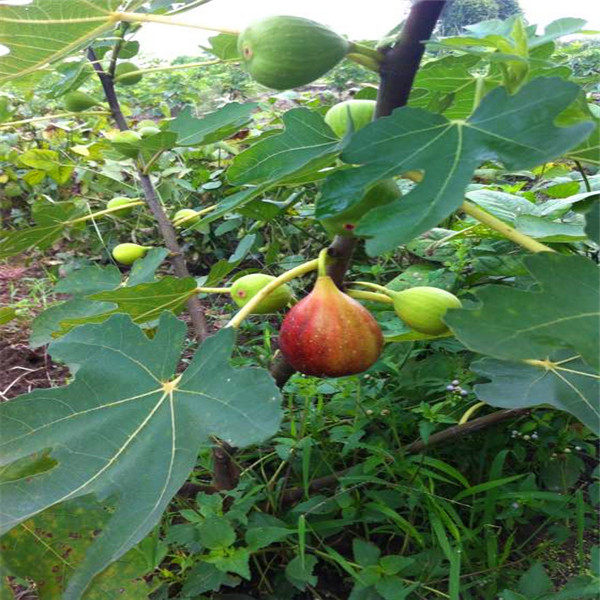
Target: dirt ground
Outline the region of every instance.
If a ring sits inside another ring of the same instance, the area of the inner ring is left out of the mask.
[[[33,306],[27,309],[27,316],[23,319],[16,319],[0,327],[0,401],[5,401],[38,388],[45,388],[64,384],[68,373],[66,367],[53,363],[44,347],[33,350],[28,347],[29,330],[28,326],[34,315],[43,308]],[[46,276],[40,266],[24,266],[0,265],[0,306],[14,305],[20,301],[28,298],[32,285],[35,280]]]

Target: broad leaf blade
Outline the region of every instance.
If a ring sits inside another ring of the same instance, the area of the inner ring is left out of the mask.
[[[560,155],[586,137],[594,126],[586,122],[563,128],[556,127],[553,121],[575,98],[579,92],[578,86],[558,78],[538,78],[523,87],[517,94],[509,96],[504,88],[496,88],[485,97],[476,112],[466,121],[450,121],[443,116],[408,107],[396,109],[391,116],[376,120],[355,134],[342,155],[343,161],[363,166],[334,173],[325,182],[317,209],[317,218],[324,218],[350,208],[362,198],[367,188],[378,180],[412,170],[424,170],[424,179],[420,184],[397,202],[370,211],[360,222],[355,233],[369,238],[367,245],[368,253],[375,255],[407,242],[436,225],[459,206],[474,170],[485,160],[499,160],[509,169],[528,168]]]
[[[177,142],[178,146],[192,146],[213,143],[231,136],[250,122],[250,115],[258,107],[256,103],[241,104],[232,102],[219,109],[200,118],[193,117],[191,107],[186,107],[169,126],[170,130],[178,134]]]
[[[86,0],[35,0],[29,4],[22,6],[11,6],[4,4],[0,7],[0,43],[9,49],[10,53],[0,58],[0,82],[15,78],[32,72],[67,55],[95,38],[101,33],[115,27],[110,14],[121,4],[121,0],[97,0],[93,2]],[[142,2],[138,1],[128,8],[132,10]]]
[[[462,309],[449,311],[445,319],[458,339],[470,349],[495,358],[511,360],[531,359],[544,360],[558,350],[565,349],[582,356],[587,363],[598,368],[600,359],[598,355],[600,324],[600,295],[598,275],[598,267],[589,259],[578,256],[566,256],[555,253],[542,253],[525,258],[525,265],[539,285],[540,290],[530,291],[497,285],[486,286],[475,293],[482,305],[474,310]]]
[[[522,408],[546,404],[572,414],[597,435],[600,434],[600,408],[598,400],[600,396],[600,379],[597,373],[577,356],[569,358],[568,353],[563,353],[556,361],[561,363],[554,369],[548,369],[542,364],[534,364],[522,362],[511,362],[488,358],[477,361],[470,366],[473,371],[491,382],[475,385],[475,392],[478,398],[492,406],[504,408]]]
[[[283,116],[285,132],[268,137],[236,156],[228,172],[229,181],[234,185],[254,184],[277,181],[311,168],[316,164],[323,165],[330,161],[340,148],[340,142],[325,123],[322,116],[305,108],[298,108],[286,112]]]
[[[254,368],[234,369],[228,363],[234,341],[234,331],[227,329],[206,340],[180,379],[173,379],[185,335],[185,325],[166,312],[153,339],[148,339],[125,315],[117,315],[102,324],[80,327],[50,346],[50,354],[78,371],[74,380],[69,386],[36,391],[0,405],[2,436],[2,462],[8,465],[48,449],[57,465],[33,477],[17,479],[4,484],[2,495],[2,532],[52,506],[85,495],[94,494],[97,498],[116,497],[116,509],[101,533],[89,547],[83,561],[71,578],[64,599],[77,600],[94,577],[136,544],[154,527],[170,500],[184,482],[195,463],[199,448],[215,435],[237,446],[259,442],[276,433],[281,417],[279,391],[266,371]]]

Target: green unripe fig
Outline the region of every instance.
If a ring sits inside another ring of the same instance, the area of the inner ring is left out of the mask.
[[[396,200],[401,197],[401,192],[394,180],[390,178],[381,181],[372,186],[358,203],[350,208],[332,217],[323,219],[322,218],[321,222],[326,231],[331,235],[353,236],[359,221],[366,213],[376,207],[384,205]]]
[[[86,93],[79,91],[68,92],[64,97],[64,106],[66,110],[73,112],[79,112],[84,111],[98,105],[99,101]]]
[[[111,141],[119,152],[130,158],[136,158],[139,152],[139,143],[143,137],[137,131],[129,130],[125,131],[119,131],[112,136]]]
[[[115,69],[115,77],[116,83],[128,86],[130,85],[134,85],[140,82],[143,76],[142,73],[138,73],[128,76],[127,74],[139,70],[139,67],[133,63],[129,62],[118,63]]]
[[[234,302],[240,307],[242,307],[261,290],[276,278],[266,274],[256,273],[243,276],[235,281],[231,287],[230,294]],[[258,304],[251,314],[263,314],[275,312],[284,308],[288,305],[292,298],[292,294],[290,289],[285,283],[277,288]]]
[[[130,265],[138,259],[143,257],[150,248],[151,247],[143,246],[133,243],[122,243],[114,247],[112,251],[112,255],[115,260],[126,265]]]
[[[138,130],[142,138],[145,138],[153,136],[160,133],[161,131],[158,127],[154,126],[148,126],[140,128]]]
[[[158,127],[157,123],[154,121],[150,119],[144,119],[137,123],[136,128],[139,130],[145,127]]]
[[[448,331],[448,327],[442,320],[448,309],[462,307],[460,300],[451,293],[441,289],[433,287],[422,286],[410,288],[402,291],[389,293],[394,302],[394,309],[399,318],[415,331],[431,335],[439,335]]]
[[[350,43],[327,27],[308,19],[290,16],[276,16],[263,19],[252,24],[241,33],[238,39],[238,48],[246,68],[255,81],[267,87],[278,90],[284,90],[308,84],[322,76],[342,60],[349,50]]]
[[[122,217],[126,217],[131,215],[133,211],[134,207],[128,207],[129,204],[136,201],[136,199],[125,197],[116,197],[107,202],[107,209],[111,209],[116,208],[121,206],[124,208],[112,214],[117,214]]]
[[[200,220],[200,216],[195,210],[191,209],[181,209],[177,211],[173,218],[174,223],[175,222],[181,219],[186,219],[182,226],[189,226],[196,223]]]
[[[332,106],[325,115],[325,121],[338,137],[342,138],[350,128],[352,122],[353,131],[357,131],[361,129],[373,120],[376,105],[376,101],[372,100],[351,99]]]

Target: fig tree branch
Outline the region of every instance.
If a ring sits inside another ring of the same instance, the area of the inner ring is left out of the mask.
[[[381,63],[380,72],[380,82],[375,117],[387,116],[396,108],[403,106],[407,103],[414,79],[419,67],[425,48],[424,42],[430,38],[440,14],[445,5],[445,0],[418,0],[412,7],[399,37],[394,46],[384,51],[384,57]]]
[[[185,260],[176,238],[175,230],[163,209],[151,179],[136,162],[136,170],[146,203],[156,220],[165,244],[172,256],[173,267],[176,275],[181,278],[190,277]],[[113,80],[103,69],[91,47],[87,52],[88,57],[99,78],[112,115],[120,131],[128,130],[129,128],[121,109],[115,90]],[[188,300],[187,304],[195,335],[200,340],[205,339],[208,334],[208,330],[202,306],[198,298],[194,296]]]

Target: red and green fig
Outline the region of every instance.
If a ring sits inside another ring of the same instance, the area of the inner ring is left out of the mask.
[[[439,288],[423,286],[410,288],[402,291],[389,293],[394,303],[394,309],[399,318],[415,331],[430,335],[438,335],[448,332],[448,327],[442,320],[448,309],[462,307],[461,301],[451,293]]]
[[[302,373],[320,377],[340,377],[361,373],[374,364],[380,356],[383,345],[383,337],[380,327],[368,310],[340,290],[329,276],[321,275],[317,279],[315,286],[311,293],[296,304],[286,315],[280,328],[279,345],[282,354],[293,368]]]
[[[373,120],[376,103],[374,100],[359,99],[352,99],[337,104],[331,107],[325,115],[325,121],[337,136],[341,138],[346,134],[352,123],[352,128],[355,132],[361,129]]]
[[[115,260],[123,264],[130,265],[140,258],[142,258],[151,247],[143,246],[133,243],[122,243],[114,247],[112,251],[112,255]]]
[[[350,208],[332,217],[322,219],[321,223],[325,229],[330,235],[353,236],[359,221],[366,213],[375,208],[389,203],[401,197],[401,192],[394,180],[390,178],[377,183],[368,190],[363,198],[356,204]]]
[[[275,279],[272,275],[258,273],[246,275],[236,280],[231,287],[230,292],[231,297],[236,304],[240,307],[245,306],[251,298]],[[292,299],[292,294],[288,285],[284,284],[278,287],[259,303],[252,312],[252,314],[264,314],[278,311],[286,307]]]
[[[322,76],[342,60],[351,47],[349,42],[325,26],[305,18],[290,16],[276,16],[266,18],[252,24],[241,33],[238,39],[238,48],[246,68],[255,81],[267,87],[278,90],[284,90],[308,84]]]

